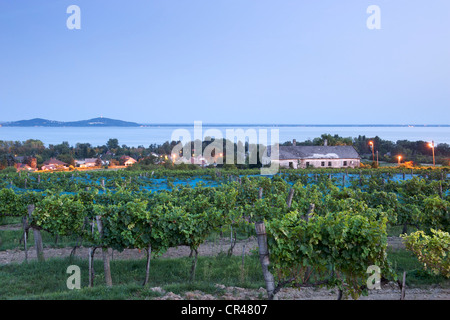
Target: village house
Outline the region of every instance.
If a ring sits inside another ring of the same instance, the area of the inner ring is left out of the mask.
[[[130,166],[137,162],[135,159],[129,156],[122,156],[120,159],[123,161],[123,165],[128,166]]]
[[[310,167],[321,168],[354,168],[360,166],[360,156],[353,146],[328,146],[325,140],[324,146],[297,146],[294,139],[294,142],[292,146],[279,146],[279,159],[271,161],[278,161],[280,167],[297,169]]]
[[[30,166],[26,164],[21,163],[17,163],[15,166],[18,172],[19,171],[34,171],[37,169],[34,169]]]
[[[44,162],[41,168],[41,170],[51,170],[49,171],[60,169],[67,169],[67,164],[61,161],[54,158],[52,158]]]
[[[100,160],[100,161],[96,158],[87,158],[83,160],[75,160],[75,163],[77,167],[84,168],[90,168],[98,166],[99,163],[102,164],[104,163]]]
[[[25,170],[28,171],[36,171],[37,169],[37,159],[33,157],[17,157],[16,156],[15,161],[18,161],[15,164],[15,168],[19,171]]]
[[[180,157],[174,156],[176,155],[171,155],[169,158],[173,163],[178,164],[184,163],[187,164],[192,164],[204,167],[209,165],[209,163],[206,157],[202,156],[203,155],[192,156],[188,159],[182,156]]]
[[[203,166],[207,166],[209,164],[207,160],[204,156],[200,155],[196,156],[192,156],[190,159],[190,163],[193,164]]]

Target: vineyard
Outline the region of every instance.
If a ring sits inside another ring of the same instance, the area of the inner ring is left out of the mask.
[[[114,286],[108,250],[120,252],[131,248],[145,251],[147,257],[140,281],[147,286],[152,272],[151,259],[157,259],[172,247],[189,246],[191,262],[187,282],[196,282],[199,247],[214,234],[230,234],[229,256],[235,249],[236,239],[256,238],[258,246],[257,254],[267,299],[275,299],[282,288],[324,287],[338,289],[338,298],[347,297],[357,298],[368,293],[367,282],[369,266],[377,266],[381,270],[382,280],[402,284],[388,257],[388,230],[395,228],[399,229],[407,249],[415,255],[427,272],[450,278],[450,212],[449,173],[444,169],[380,169],[310,169],[302,171],[285,170],[274,176],[259,176],[259,170],[218,170],[214,169],[196,170],[115,171],[41,173],[16,173],[0,174],[0,219],[15,219],[20,221],[23,233],[21,245],[26,254],[31,243],[26,242],[32,231],[38,260],[45,264],[45,256],[42,243],[42,233],[55,237],[76,239],[73,251],[81,246],[88,247],[89,287],[94,287],[95,275],[93,257],[97,250],[102,252],[105,286]]]

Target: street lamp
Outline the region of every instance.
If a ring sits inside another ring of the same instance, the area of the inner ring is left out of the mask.
[[[375,161],[374,152],[374,146],[373,141],[369,141],[369,145],[371,146],[373,158],[373,161]]]
[[[435,147],[434,142],[433,140],[430,144],[429,142],[429,147],[432,148],[433,160],[433,167],[435,167],[435,154],[434,149]]]
[[[398,155],[398,164],[400,167],[400,164],[402,157],[401,155]]]

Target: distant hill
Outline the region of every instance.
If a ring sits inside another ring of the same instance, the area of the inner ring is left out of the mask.
[[[36,119],[27,120],[23,120],[12,122],[8,122],[1,124],[4,126],[16,126],[21,127],[40,126],[45,126],[49,127],[58,126],[62,126],[63,122],[56,121],[38,118],[34,118]]]
[[[137,127],[142,125],[134,122],[130,122],[100,117],[87,120],[76,121],[68,122],[56,121],[38,118],[27,120],[23,120],[3,123],[2,126],[17,127],[33,127],[37,126],[42,127],[115,127]]]

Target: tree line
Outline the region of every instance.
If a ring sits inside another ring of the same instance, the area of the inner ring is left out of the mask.
[[[16,157],[23,157],[22,163],[26,163],[32,158],[36,158],[38,166],[50,158],[55,158],[70,165],[74,165],[76,159],[95,158],[119,163],[121,156],[129,156],[139,161],[141,165],[148,165],[163,164],[167,167],[173,166],[171,162],[164,161],[164,156],[169,156],[179,141],[167,141],[162,144],[151,144],[147,147],[142,145],[137,147],[129,146],[124,144],[120,145],[117,138],[111,138],[104,145],[94,146],[89,143],[76,143],[73,147],[67,142],[45,146],[44,142],[34,139],[23,141],[0,141],[0,169],[11,167],[20,162]],[[328,134],[323,134],[319,137],[303,141],[297,141],[295,145],[310,146],[322,146],[326,141],[329,146],[352,145],[360,155],[362,159],[372,160],[373,154],[369,141],[373,141],[374,153],[378,152],[379,161],[392,162],[397,162],[397,156],[401,154],[403,161],[413,161],[416,165],[432,163],[432,149],[427,141],[417,141],[399,140],[394,142],[376,137],[359,136],[354,138]],[[439,143],[434,148],[436,164],[449,165],[450,151],[450,145],[446,143]],[[234,143],[234,159],[238,158],[238,152],[241,146],[247,154],[252,147],[246,142],[243,147],[241,142]],[[252,164],[247,163],[235,166],[241,168],[261,167],[258,154],[258,163]],[[206,139],[201,143],[203,151],[209,144],[214,143],[214,139]],[[226,150],[225,146],[228,141],[223,140],[223,163],[226,163]],[[284,146],[292,145],[293,141],[288,141],[279,145]],[[261,145],[256,152],[262,152]]]

